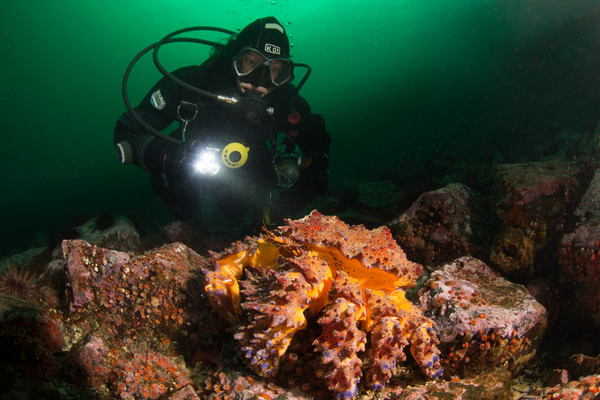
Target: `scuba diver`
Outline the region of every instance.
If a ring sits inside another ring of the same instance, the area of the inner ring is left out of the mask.
[[[134,164],[150,174],[153,192],[167,206],[175,217],[182,220],[191,219],[204,202],[216,205],[219,213],[231,220],[240,222],[243,217],[250,217],[254,226],[275,224],[298,213],[313,199],[327,190],[327,175],[330,138],[321,115],[312,113],[309,104],[298,93],[311,71],[306,64],[295,64],[291,61],[289,40],[284,28],[273,16],[253,21],[238,34],[219,28],[187,28],[216,30],[232,34],[227,44],[204,42],[214,46],[209,58],[202,65],[185,67],[169,73],[160,65],[157,54],[159,45],[177,41],[171,37],[183,30],[174,33],[143,51],[154,49],[155,63],[164,76],[149,92],[137,107],[131,108],[126,95],[126,78],[136,60],[130,66],[124,79],[123,94],[128,109],[117,122],[114,132],[114,142],[120,162]],[[308,71],[297,87],[292,84],[295,66],[305,67]],[[160,133],[174,122],[178,123],[176,129],[168,135]]]

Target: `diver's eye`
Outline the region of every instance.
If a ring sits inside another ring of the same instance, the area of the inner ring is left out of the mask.
[[[246,57],[243,59],[242,66],[243,72],[247,72],[253,69],[258,63],[258,61],[250,57]]]
[[[270,68],[271,74],[273,77],[277,77],[281,71],[282,69],[282,63],[279,61],[272,61],[270,64]]]
[[[242,55],[241,60],[241,68],[243,73],[246,73],[254,69],[259,64],[264,61],[264,57],[257,53],[252,51],[248,51]]]

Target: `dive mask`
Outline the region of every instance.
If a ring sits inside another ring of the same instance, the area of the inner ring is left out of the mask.
[[[261,86],[267,88],[275,86],[280,86],[293,80],[293,62],[285,58],[268,58],[259,52],[252,48],[243,48],[233,62],[233,66],[238,78],[243,82],[251,84],[255,86]]]

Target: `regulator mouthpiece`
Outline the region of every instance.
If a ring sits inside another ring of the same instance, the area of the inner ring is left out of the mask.
[[[249,121],[255,123],[259,122],[266,117],[267,113],[267,108],[265,103],[262,97],[262,93],[255,90],[246,90],[244,95],[241,97],[236,105],[239,112]]]

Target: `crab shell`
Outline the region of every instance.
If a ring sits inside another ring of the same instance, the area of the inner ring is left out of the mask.
[[[438,356],[437,340],[432,321],[421,314],[419,309],[406,299],[404,289],[413,287],[422,273],[422,266],[408,260],[386,227],[368,231],[363,225],[348,226],[336,217],[327,217],[315,211],[301,220],[291,221],[279,228],[280,236],[267,232],[253,243],[225,256],[214,258],[212,267],[204,270],[206,292],[213,307],[232,324],[239,324],[241,314],[245,313],[246,325],[240,325],[235,336],[251,368],[259,375],[266,377],[274,375],[295,333],[307,326],[306,316],[320,316],[317,321],[323,330],[313,343],[316,351],[321,353],[318,374],[338,398],[354,398],[362,374],[362,362],[357,354],[365,350],[367,332],[371,335],[371,362],[367,373],[366,384],[373,389],[382,389],[389,380],[398,361],[405,361],[404,347],[409,345],[413,358],[427,376],[436,378],[442,374]]]

